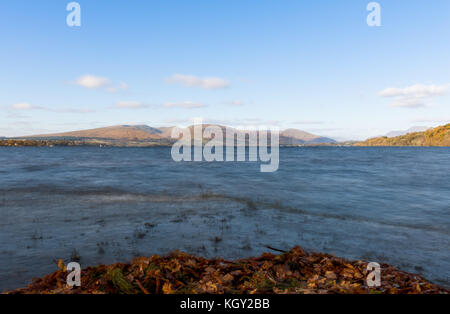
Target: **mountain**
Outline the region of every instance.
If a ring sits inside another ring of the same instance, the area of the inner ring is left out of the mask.
[[[336,141],[330,138],[325,137],[321,137],[307,132],[295,129],[288,129],[280,132],[280,143],[285,145],[306,144],[327,144],[336,143]]]
[[[392,131],[386,134],[385,136],[389,138],[394,137],[396,137],[409,134],[410,133],[423,132],[429,129],[429,127],[421,126],[415,126],[408,129],[409,130],[397,131]]]
[[[415,132],[400,136],[390,138],[386,136],[369,139],[363,142],[356,143],[355,146],[446,146],[450,146],[450,124],[447,125],[436,127],[423,132]]]
[[[288,129],[280,132],[279,137],[279,141],[280,145],[308,145],[329,144],[333,144],[338,142],[330,138],[318,136],[307,132],[295,129]],[[224,138],[226,136],[227,130],[231,130],[237,134],[254,134],[258,132],[254,130],[242,130],[224,126],[220,125],[213,125],[218,127],[222,130]],[[170,135],[171,128],[167,128],[163,132]],[[202,127],[202,132],[210,125],[205,123]],[[194,126],[189,126],[190,131],[193,137],[193,132]],[[268,135],[268,139],[270,139],[270,132]],[[248,143],[248,140],[245,141]]]
[[[162,132],[158,129],[142,125],[133,126],[127,125],[122,125],[120,126],[112,126],[108,127],[85,130],[51,134],[27,136],[23,138],[36,139],[36,138],[53,139],[58,139],[62,138],[67,139],[103,139],[125,141],[142,141],[160,139],[162,138]]]
[[[105,142],[106,145],[111,142],[115,143],[126,144],[142,142],[148,143],[150,142],[167,144],[176,141],[171,138],[172,131],[174,127],[164,127],[156,128],[145,125],[120,125],[118,126],[113,126],[93,129],[41,135],[35,135],[23,137],[19,139],[48,140],[73,140],[94,141],[97,143]],[[319,136],[296,129],[289,129],[280,132],[280,145],[311,145],[337,143],[333,139]],[[238,130],[231,128],[235,133],[246,132],[251,132],[253,131]],[[219,126],[222,130],[225,137],[227,126]],[[203,130],[210,125],[204,124],[202,127]],[[193,130],[194,126],[190,126],[191,133],[193,136]]]

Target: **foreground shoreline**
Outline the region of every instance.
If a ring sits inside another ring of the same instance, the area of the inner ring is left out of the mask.
[[[130,263],[117,263],[109,266],[101,265],[81,270],[81,287],[70,288],[66,284],[67,272],[61,259],[58,263],[59,270],[42,278],[36,279],[27,288],[4,292],[8,294],[393,294],[450,294],[449,290],[429,282],[420,275],[404,272],[386,264],[381,264],[381,286],[370,288],[366,284],[368,261],[352,261],[327,254],[306,252],[301,247],[295,247],[290,251],[277,255],[270,253],[265,253],[258,257],[229,261],[221,259],[207,259],[176,251],[166,256],[137,257]]]

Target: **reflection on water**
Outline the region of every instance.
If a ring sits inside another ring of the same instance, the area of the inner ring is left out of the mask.
[[[0,148],[0,259],[0,290],[22,287],[32,279],[55,270],[54,259],[61,258],[68,262],[74,254],[80,255],[82,266],[128,260],[135,256],[166,253],[178,249],[207,257],[216,256],[236,258],[259,254],[269,245],[285,249],[298,244],[310,250],[323,251],[351,258],[390,263],[410,272],[421,273],[434,282],[450,286],[450,171],[450,148],[283,148],[280,152],[280,170],[275,173],[260,173],[258,163],[176,163],[171,160],[169,148]]]

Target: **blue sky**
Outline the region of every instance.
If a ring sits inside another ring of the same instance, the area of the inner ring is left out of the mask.
[[[450,122],[450,0],[381,0],[381,27],[369,27],[366,22],[368,1],[356,0],[341,1],[329,0],[306,1],[292,0],[268,1],[264,0],[116,1],[109,0],[77,1],[81,6],[81,27],[68,28],[66,5],[71,1],[53,0],[29,1],[15,0],[0,2],[0,136],[17,136],[29,134],[75,130],[121,124],[147,124],[153,126],[188,125],[193,117],[202,117],[207,121],[238,126],[276,125],[282,128],[292,127],[340,139],[361,139],[415,126],[434,126]]]

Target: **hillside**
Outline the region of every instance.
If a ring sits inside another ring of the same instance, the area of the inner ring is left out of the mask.
[[[411,133],[424,132],[431,128],[423,126],[422,126],[414,126],[416,127],[412,127],[406,130],[402,130],[392,131],[386,134],[385,136],[390,138],[392,137],[396,137],[406,135]]]
[[[36,135],[25,137],[29,138],[82,138],[120,140],[129,140],[138,141],[159,139],[163,138],[159,134],[162,132],[157,129],[146,126],[134,126],[122,125],[120,126],[115,126],[85,130],[61,133],[40,135]]]
[[[448,125],[441,126],[422,132],[417,132],[411,133],[401,136],[394,137],[390,138],[385,136],[369,139],[363,142],[356,143],[355,146],[445,146],[450,147],[450,124],[446,124]]]
[[[279,141],[280,145],[308,145],[323,144],[336,143],[336,141],[330,138],[322,137],[301,130],[295,129],[288,129],[279,132]],[[228,127],[220,125],[215,125],[221,129],[225,138],[227,129],[231,130],[237,134],[254,134],[258,131],[250,130],[242,130]],[[172,128],[160,128],[163,132],[163,134],[168,134],[169,137]],[[202,127],[202,132],[206,128],[211,125],[205,123]],[[194,126],[189,126],[190,131],[193,137],[193,132]],[[268,139],[271,137],[268,135]]]
[[[134,126],[128,125],[120,125],[93,129],[41,135],[33,135],[19,138],[30,140],[73,140],[84,141],[88,143],[110,144],[131,146],[136,145],[138,146],[143,143],[147,143],[167,144],[175,141],[171,136],[173,127],[167,127],[155,128],[144,125],[138,125]],[[280,132],[280,145],[310,145],[336,143],[333,139],[319,136],[295,129],[290,129]],[[223,131],[224,137],[226,134],[226,126],[219,126]],[[237,133],[248,131],[232,129]],[[193,137],[193,126],[190,126],[191,133]],[[209,125],[202,125],[203,130]]]
[[[336,141],[330,138],[318,136],[307,132],[295,129],[288,129],[280,132],[280,143],[285,145],[308,144],[323,144],[336,143]]]

